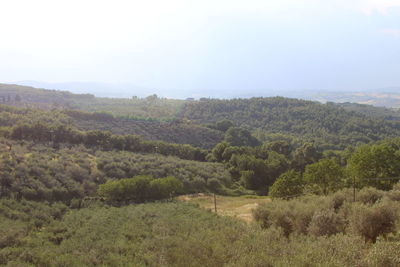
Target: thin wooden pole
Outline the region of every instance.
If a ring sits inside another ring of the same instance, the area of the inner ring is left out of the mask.
[[[217,213],[217,204],[216,199],[216,195],[214,192],[214,203],[215,213]]]

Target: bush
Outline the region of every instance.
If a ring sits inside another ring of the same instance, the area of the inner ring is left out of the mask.
[[[323,236],[327,235],[327,236],[335,234],[341,232],[343,232],[344,228],[344,220],[336,213],[331,209],[326,209],[315,212],[311,220],[308,230],[309,234],[316,236]]]
[[[274,227],[282,229],[284,236],[288,237],[293,232],[300,234],[307,234],[309,225],[314,214],[318,207],[315,203],[314,199],[304,198],[301,200],[295,199],[290,201],[284,200],[274,200],[273,202],[257,207],[253,212],[254,219],[264,228]]]
[[[375,188],[369,187],[365,188],[364,188],[358,192],[356,196],[356,200],[364,204],[373,204],[375,203],[383,197],[384,193],[384,192]]]
[[[276,198],[287,198],[296,197],[297,195],[302,193],[303,187],[303,183],[301,175],[301,173],[293,170],[291,170],[282,174],[275,182],[270,188],[269,193],[270,196]]]
[[[256,221],[258,221],[263,228],[267,228],[273,226],[282,230],[284,236],[287,237],[293,232],[294,228],[293,229],[292,215],[289,211],[288,206],[280,202],[273,203],[268,203],[272,205],[264,205],[259,207],[253,211],[253,215]]]
[[[174,196],[183,192],[183,183],[179,180],[174,177],[170,176],[169,177],[156,179],[151,181],[150,184],[150,188],[151,198],[154,199],[161,199],[170,198]]]
[[[339,191],[328,197],[328,204],[327,208],[331,208],[337,211],[343,206],[345,202],[351,202],[353,197],[353,193],[351,189],[344,189],[340,191]]]
[[[170,177],[155,179],[150,176],[136,176],[136,177],[106,182],[105,184],[100,185],[98,191],[99,195],[113,201],[119,202],[124,201],[126,202],[131,201],[138,203],[150,200],[155,200],[167,198],[174,196],[183,192],[183,183],[174,177],[170,176]]]
[[[396,207],[393,206],[392,203],[384,203],[377,205],[372,206],[368,206],[364,204],[360,204],[356,203],[353,207],[352,212],[350,215],[349,226],[352,231],[357,234],[363,237],[366,242],[370,242],[375,243],[378,236],[382,235],[386,235],[392,233],[396,231],[396,220],[398,219],[398,215],[396,213]]]

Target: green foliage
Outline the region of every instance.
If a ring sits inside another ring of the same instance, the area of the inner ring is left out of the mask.
[[[96,152],[97,162],[97,167],[106,177],[118,179],[140,175],[146,175],[158,178],[173,176],[183,182],[185,193],[194,193],[207,191],[206,185],[208,180],[215,178],[219,181],[222,186],[229,187],[231,184],[231,179],[229,174],[222,164],[218,163],[211,163],[183,160],[173,157],[166,157],[159,155],[147,155],[135,154],[127,152]]]
[[[0,197],[6,197],[39,201],[62,201],[69,204],[72,199],[81,199],[85,197],[92,197],[96,195],[98,185],[110,179],[117,179],[142,175],[148,175],[158,178],[173,176],[179,179],[184,185],[184,192],[190,193],[207,191],[206,185],[208,180],[214,178],[218,180],[222,187],[229,187],[231,183],[230,176],[222,164],[183,160],[175,157],[166,157],[158,154],[150,155],[136,154],[124,151],[99,151],[88,149],[82,146],[67,146],[61,145],[57,148],[26,142],[17,142],[12,140],[0,138]]]
[[[372,145],[365,145],[358,147],[354,154],[349,159],[347,168],[352,179],[355,179],[357,186],[361,187],[366,186],[372,186],[381,189],[389,189],[398,181],[395,179],[386,179],[389,178],[395,178],[400,176],[400,155],[399,150],[395,149],[392,145],[386,144],[374,144]]]
[[[309,164],[311,164],[318,161],[322,156],[322,155],[313,144],[309,143],[305,143],[296,149],[293,153],[293,158],[291,164],[293,169],[295,169],[299,171],[304,171],[305,166]]]
[[[212,124],[208,125],[209,128],[218,130],[222,132],[225,132],[230,128],[234,126],[233,122],[229,120],[224,120],[226,119],[218,121],[214,124]]]
[[[378,236],[396,232],[396,223],[399,216],[396,212],[396,208],[394,207],[395,203],[380,203],[372,207],[363,204],[355,205],[353,208],[352,213],[350,217],[350,224],[351,230],[360,235],[364,238],[366,242],[371,242],[375,243]]]
[[[97,129],[110,131],[114,134],[123,135],[128,134],[139,135],[146,140],[161,140],[169,143],[188,144],[198,147],[207,148],[212,148],[217,143],[223,139],[223,134],[219,131],[210,129],[202,126],[176,120],[168,122],[164,122],[155,120],[149,120],[121,117],[115,117],[108,114],[96,113],[90,113],[73,110],[62,111],[71,118],[71,124],[75,126],[78,130],[87,131]]]
[[[10,94],[13,97],[17,95],[21,98],[21,102],[9,103],[18,106],[38,107],[44,109],[60,108],[75,109],[91,112],[106,112],[118,116],[127,116],[135,118],[155,118],[163,120],[167,120],[172,119],[177,111],[178,111],[186,101],[161,98],[152,96],[145,98],[131,97],[133,98],[100,98],[90,94],[74,94],[66,91],[62,91],[38,89],[26,86],[4,84],[0,84],[0,95]]]
[[[307,198],[307,199],[285,202],[274,201],[260,208],[271,207],[271,227],[263,229],[224,216],[220,216],[181,202],[153,203],[125,206],[118,208],[109,206],[85,208],[65,212],[55,218],[50,217],[52,207],[45,208],[45,204],[27,202],[23,204],[1,200],[0,207],[7,206],[29,220],[14,219],[12,222],[0,213],[0,229],[7,229],[9,238],[5,246],[0,247],[0,265],[16,266],[156,266],[160,265],[175,266],[309,266],[398,266],[398,242],[389,242],[377,239],[376,244],[364,243],[359,235],[345,234],[327,235],[316,237],[307,235],[308,226],[315,214],[322,214],[319,208],[320,198]],[[37,213],[50,220],[39,227],[27,227],[30,223],[31,213],[36,211],[34,207],[42,207]],[[285,231],[282,227],[289,230],[289,239],[285,238]],[[304,230],[306,234],[297,234]]]
[[[271,184],[270,177],[268,173],[268,167],[263,159],[259,159],[252,155],[242,154],[244,155],[234,155],[229,162],[229,164],[238,170],[240,174],[240,180],[244,187],[247,189],[257,190],[267,186]]]
[[[43,203],[24,201],[18,201],[6,199],[0,199],[0,264],[5,264],[2,260],[1,251],[11,247],[20,246],[25,243],[25,238],[30,231],[39,229],[49,224],[55,220],[60,220],[67,210],[65,205],[57,203],[50,205],[47,203]]]
[[[386,192],[376,189],[377,188],[365,187],[358,192],[356,197],[358,201],[364,204],[368,204],[371,205],[376,203],[382,199]],[[391,192],[386,195],[390,196],[393,195],[393,192]]]
[[[150,200],[155,200],[169,198],[183,192],[183,185],[181,181],[172,176],[164,178],[155,179],[150,176],[135,176],[137,177],[108,181],[104,184],[99,185],[98,194],[112,201],[122,202],[120,201],[130,202],[132,201],[138,203]]]
[[[326,158],[314,163],[306,166],[304,174],[304,179],[306,183],[310,184],[314,184],[318,186],[323,194],[327,195],[328,193],[336,191],[342,186],[342,181],[343,175],[341,167],[337,164],[335,160],[331,159],[326,159]]]
[[[133,152],[152,153],[159,153],[165,155],[171,155],[186,159],[205,161],[206,151],[204,150],[187,145],[171,144],[160,141],[144,141],[141,137],[132,135],[114,135],[107,131],[93,130],[85,132],[81,132],[69,127],[62,125],[54,127],[55,126],[39,123],[37,124],[20,124],[11,128],[10,137],[16,140],[29,140],[42,143],[46,142],[50,142],[54,145],[59,145],[60,143],[73,144],[82,144],[88,147],[95,148],[101,150],[110,150],[114,149],[121,150],[125,150]]]
[[[211,154],[209,154],[209,161],[215,161],[220,162],[224,161],[224,157],[223,156],[224,152],[229,145],[229,144],[225,142],[222,142],[218,144],[212,149]]]
[[[115,135],[140,135],[143,140],[161,140],[169,143],[184,144],[189,144],[197,147],[206,148],[210,148],[223,139],[223,134],[219,131],[181,121],[161,122],[161,121],[137,119],[122,117],[115,117],[107,113],[91,113],[74,110],[53,110],[49,111],[37,109],[16,108],[2,105],[0,105],[0,126],[23,126],[15,136],[30,138],[34,137],[30,134],[25,134],[28,130],[35,130],[37,134],[46,129],[39,129],[50,127],[53,132],[45,134],[48,136],[46,140],[53,134],[54,138],[61,137],[55,142],[62,142],[64,136],[59,134],[64,133],[66,138],[72,130],[77,134],[81,131],[91,132],[89,131],[99,130],[103,133],[107,131]],[[63,132],[56,132],[61,129]],[[41,136],[35,136],[36,139]]]
[[[234,146],[247,146],[254,147],[260,145],[260,141],[259,141],[254,137],[251,134],[248,130],[242,128],[234,127],[230,127],[225,134],[224,141],[228,143],[229,145]]]
[[[283,154],[278,153],[274,151],[268,151],[268,156],[265,162],[267,166],[270,177],[272,177],[271,182],[276,180],[279,176],[290,168],[290,163],[288,158]]]
[[[381,192],[381,197],[382,201],[371,202],[366,202],[365,198],[357,199],[357,202],[353,203],[350,190],[344,190],[328,196],[304,196],[288,200],[275,200],[270,203],[266,203],[256,208],[253,214],[255,219],[264,228],[279,227],[287,237],[292,234],[305,234],[315,236],[322,236],[343,233],[351,235],[355,234],[361,237],[367,242],[375,243],[380,235],[385,237],[391,233],[397,233],[396,225],[398,221],[400,213],[397,200],[390,200],[388,197],[392,192]],[[356,193],[368,195],[367,190],[363,192]],[[369,193],[370,196],[376,195]]]
[[[269,193],[270,196],[274,198],[289,198],[297,196],[302,193],[304,185],[303,179],[301,173],[297,172],[293,170],[289,170],[281,175],[270,188]]]
[[[154,199],[161,199],[170,198],[179,194],[183,193],[184,189],[183,187],[183,183],[175,177],[169,176],[170,177],[154,179],[150,182],[150,186],[151,198]]]
[[[237,126],[243,127],[257,132],[257,137],[264,141],[271,140],[271,134],[280,134],[294,140],[299,139],[306,141],[315,141],[316,145],[321,148],[342,149],[349,145],[355,145],[359,143],[366,143],[389,137],[395,137],[399,135],[399,121],[388,117],[376,116],[363,112],[348,111],[338,105],[330,104],[321,104],[316,102],[278,97],[258,98],[224,100],[212,99],[195,102],[187,102],[179,114],[179,118],[185,118],[200,123],[214,123],[224,119],[232,121]],[[264,133],[266,138],[263,138]]]
[[[214,178],[212,178],[207,181],[207,186],[210,191],[216,193],[220,193],[221,189],[221,184],[218,179]]]
[[[308,227],[308,234],[315,236],[320,236],[333,235],[338,233],[343,232],[344,225],[344,221],[341,215],[337,214],[333,209],[326,209],[320,210],[315,212],[312,218]]]

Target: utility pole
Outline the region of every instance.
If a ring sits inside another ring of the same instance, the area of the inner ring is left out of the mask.
[[[213,196],[214,194],[214,205],[215,213],[217,213],[217,204],[216,199],[216,195],[214,192]]]
[[[356,200],[356,194],[355,181],[355,177],[353,174],[353,202],[357,201]]]

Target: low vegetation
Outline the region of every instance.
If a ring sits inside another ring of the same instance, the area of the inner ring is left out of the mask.
[[[398,256],[399,243],[395,237],[388,241],[378,238],[376,243],[365,243],[363,238],[357,234],[309,235],[291,233],[288,239],[281,227],[273,227],[262,229],[253,224],[248,224],[229,217],[223,217],[182,202],[166,202],[124,206],[120,208],[94,205],[76,210],[70,210],[60,218],[51,214],[55,208],[44,211],[41,217],[49,219],[40,226],[25,227],[31,223],[17,218],[11,228],[3,219],[4,215],[0,213],[0,225],[18,233],[12,235],[13,240],[9,240],[6,246],[0,247],[0,264],[11,266],[118,266],[124,265],[138,266],[277,266],[398,266],[400,262]],[[312,216],[313,221],[322,221],[316,217],[331,218],[330,213],[320,213],[321,215]],[[1,205],[11,205],[7,200],[1,200]],[[15,210],[20,205],[28,205],[26,204],[13,203]],[[31,211],[26,210],[27,217]],[[320,224],[315,222],[316,227]]]
[[[389,234],[397,234],[397,224],[400,217],[399,200],[393,195],[400,196],[400,191],[395,189],[387,192],[371,188],[365,188],[356,193],[355,203],[353,192],[347,189],[328,196],[305,196],[288,200],[275,200],[270,203],[258,206],[254,211],[254,217],[260,224],[263,228],[280,228],[286,237],[297,234],[301,234],[313,236],[329,236],[339,234],[354,234],[359,236],[367,242],[375,243],[380,236],[387,238]]]
[[[101,151],[89,149],[82,146],[61,146],[57,148],[29,142],[19,142],[7,139],[0,139],[0,196],[16,199],[23,199],[41,201],[61,201],[67,203],[74,199],[97,196],[97,189],[99,185],[113,179],[131,178],[138,175],[147,175],[158,178],[173,176],[183,183],[183,193],[205,192],[211,190],[209,186],[213,182],[218,184],[220,192],[224,192],[231,184],[230,176],[222,164],[183,160],[172,156],[168,157],[156,154],[150,155],[139,154],[123,151]]]

